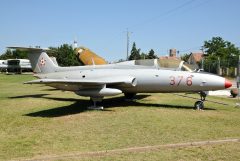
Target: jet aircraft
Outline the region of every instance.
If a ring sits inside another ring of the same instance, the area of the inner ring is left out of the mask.
[[[158,68],[142,67],[141,66],[135,67],[134,65],[128,66],[112,64],[106,65],[92,66],[62,67],[56,66],[46,53],[47,49],[35,48],[9,47],[10,48],[29,51],[29,57],[35,76],[40,79],[24,82],[27,84],[43,84],[62,90],[71,91],[77,94],[77,95],[90,97],[93,102],[93,106],[89,107],[89,109],[103,109],[101,103],[104,97],[117,95],[123,93],[129,98],[133,97],[137,93],[166,93],[189,92],[200,92],[201,99],[194,104],[195,108],[199,109],[203,109],[206,95],[204,91],[219,90],[231,87],[232,83],[228,80],[222,77],[213,74],[196,72],[170,70]]]

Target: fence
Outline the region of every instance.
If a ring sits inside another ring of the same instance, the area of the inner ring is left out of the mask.
[[[204,71],[216,74],[223,76],[235,77],[237,76],[237,72],[238,62],[235,60],[222,60],[218,59],[220,60],[209,60],[203,61],[203,63]],[[201,67],[201,62],[200,65]]]

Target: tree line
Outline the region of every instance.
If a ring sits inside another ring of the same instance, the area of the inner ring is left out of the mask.
[[[141,53],[140,54],[141,50],[140,48],[138,49],[137,50],[136,43],[134,42],[131,50],[130,57],[129,55],[128,60],[132,60],[147,59],[154,59],[158,58],[157,54],[156,56],[154,51],[152,48],[147,54],[143,52]]]
[[[206,41],[204,41],[203,48],[205,49],[204,62],[204,67],[207,68],[209,64],[210,65],[211,65],[215,64],[212,62],[216,62],[220,60],[221,60],[221,66],[224,67],[236,67],[238,62],[238,58],[240,54],[240,52],[239,48],[235,46],[235,45],[228,41],[227,41],[220,37],[214,37],[210,40]],[[64,44],[59,47],[48,47],[52,50],[47,55],[56,57],[57,61],[60,66],[75,66],[82,65],[82,64],[76,54],[72,46],[67,44]],[[154,59],[158,58],[153,49],[152,49],[147,53],[141,52],[141,49],[136,47],[136,43],[134,42],[132,46],[131,52],[129,58],[128,56],[128,60],[150,59]],[[0,54],[0,59],[26,59],[27,57],[27,52],[25,51],[15,50],[11,50],[7,49],[6,52],[1,55]],[[189,52],[188,54],[184,54],[181,58],[186,61],[187,61],[190,55]],[[201,65],[201,62],[199,62],[199,65]],[[210,72],[215,72],[214,70]]]
[[[49,49],[52,49],[48,53],[49,56],[56,57],[56,59],[59,65],[62,66],[77,66],[82,65],[82,63],[77,56],[72,46],[67,44],[64,44],[59,47],[49,47]],[[128,59],[130,60],[147,59],[153,59],[157,58],[153,49],[151,49],[148,53],[148,54],[143,53],[143,52],[140,54],[141,49],[137,49],[136,44],[134,41],[131,51],[131,53]],[[25,51],[16,50],[12,50],[8,49],[6,52],[1,55],[0,54],[0,59],[6,60],[7,59],[27,59],[28,57],[28,53]]]

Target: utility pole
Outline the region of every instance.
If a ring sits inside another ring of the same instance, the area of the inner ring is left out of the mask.
[[[127,56],[126,60],[128,60],[129,56],[129,37],[132,32],[129,32],[127,27],[127,33],[126,31],[127,35]]]

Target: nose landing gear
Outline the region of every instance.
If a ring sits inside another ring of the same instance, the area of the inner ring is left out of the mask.
[[[200,100],[195,102],[194,106],[196,110],[203,110],[204,106],[204,102],[206,98],[207,94],[207,92],[201,91],[200,94],[200,98],[201,96]]]
[[[196,101],[194,105],[195,109],[198,110],[202,110],[204,107],[204,101],[200,100],[202,101],[198,100],[200,101]]]

